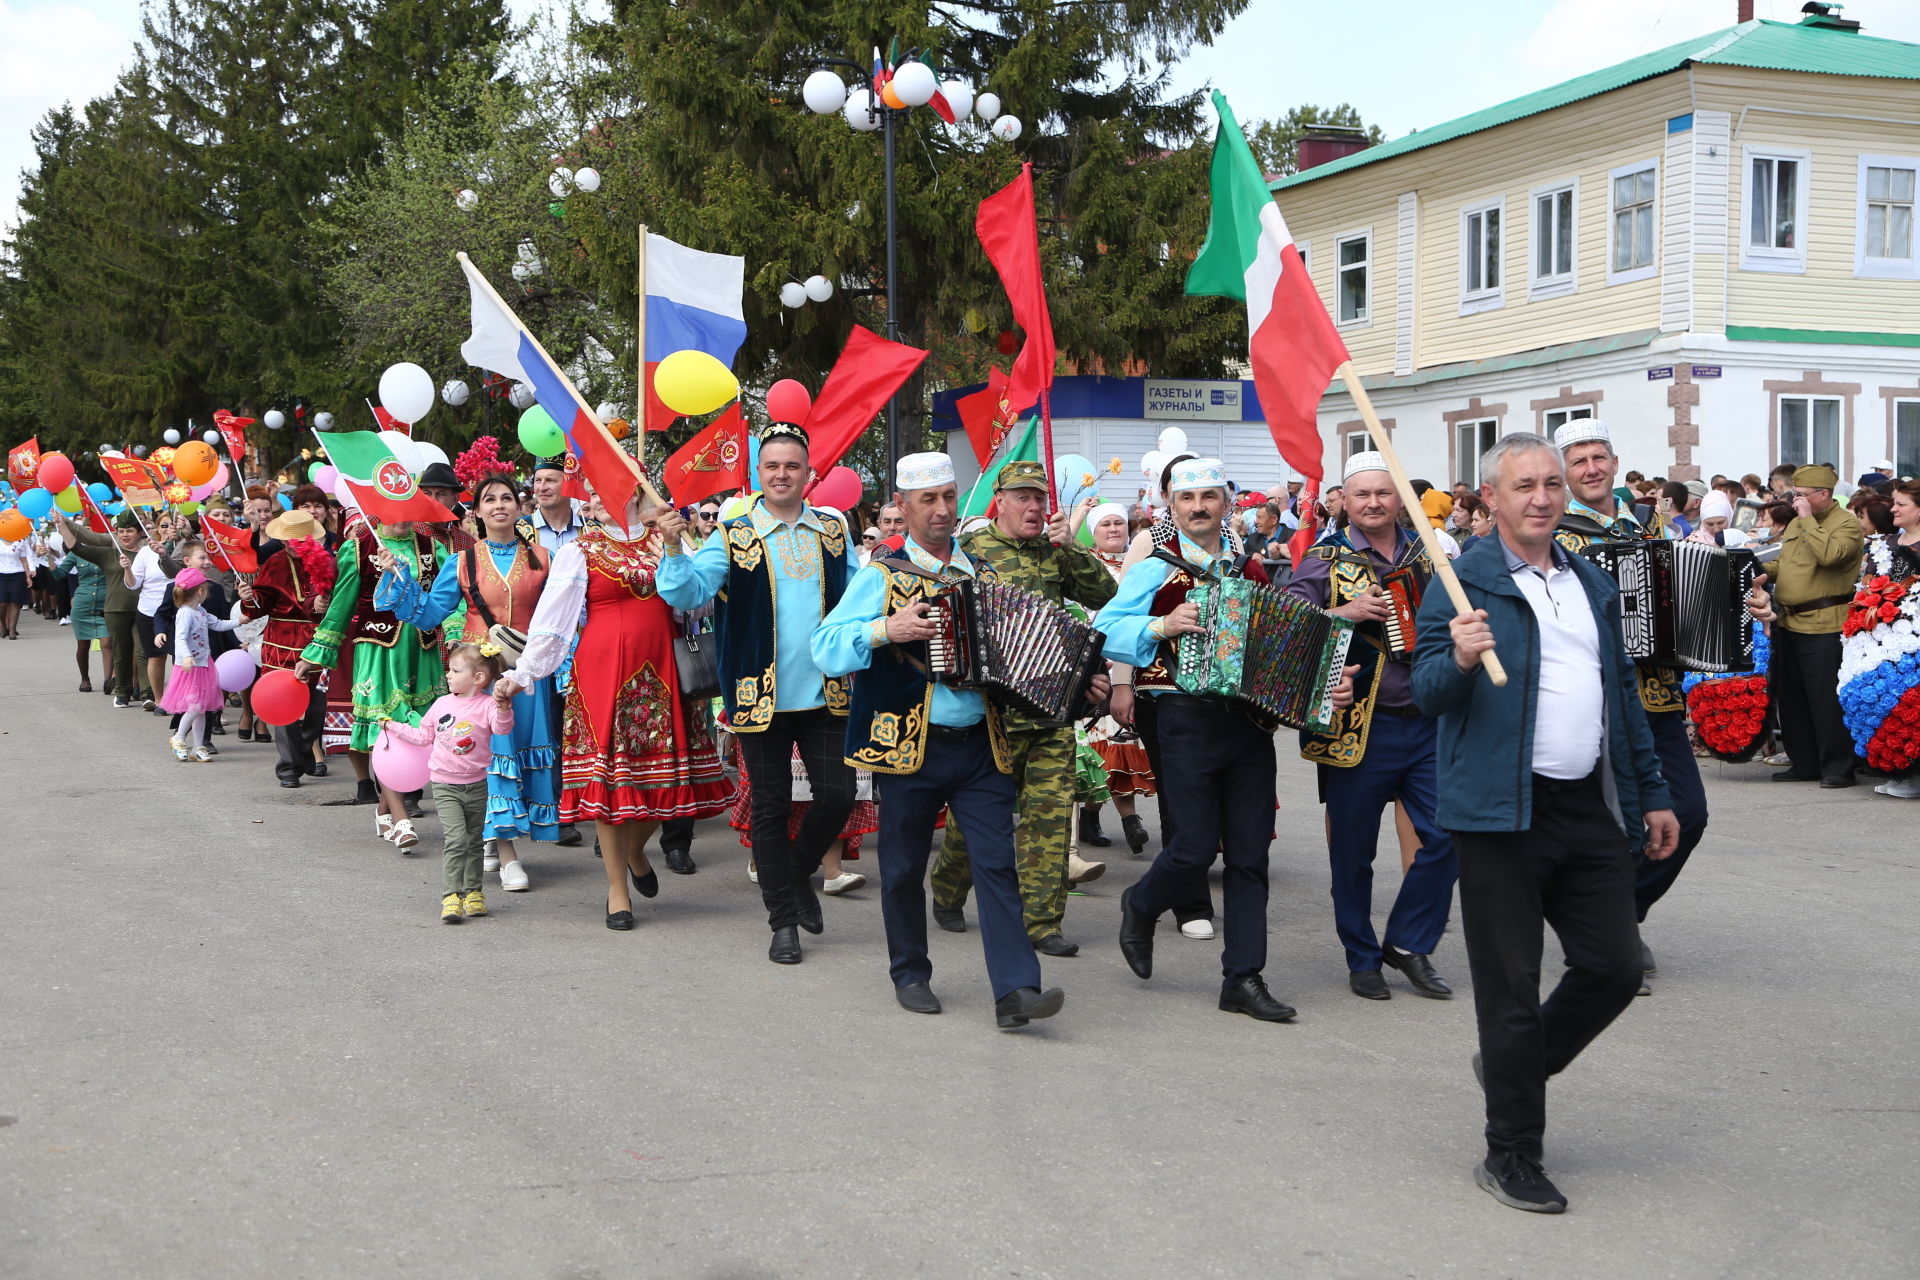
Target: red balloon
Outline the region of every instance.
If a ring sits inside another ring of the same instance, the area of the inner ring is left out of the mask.
[[[782,379],[771,385],[766,396],[766,410],[772,422],[796,424],[804,424],[812,406],[811,396],[803,384],[793,379]]]
[[[846,466],[835,466],[816,485],[807,500],[814,505],[844,512],[856,506],[862,497],[864,485],[858,474]]]
[[[1012,329],[1001,330],[997,340],[997,348],[1001,354],[1012,355],[1018,348],[1018,341]]]
[[[276,668],[263,672],[252,687],[252,706],[254,715],[272,725],[285,726],[304,716],[309,706],[310,688],[290,671]]]
[[[71,461],[62,453],[52,452],[42,455],[35,478],[37,484],[48,491],[57,494],[65,491],[74,481],[75,469]]]

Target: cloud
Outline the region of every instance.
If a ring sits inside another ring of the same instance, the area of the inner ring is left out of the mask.
[[[20,173],[34,164],[31,131],[47,112],[68,101],[80,105],[109,91],[122,68],[130,61],[131,48],[140,31],[138,4],[88,4],[0,0],[0,229],[10,230],[16,219]]]

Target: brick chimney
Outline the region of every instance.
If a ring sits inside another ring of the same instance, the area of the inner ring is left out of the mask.
[[[1745,23],[1754,20],[1754,0],[1737,0],[1737,22]]]
[[[1303,171],[1331,162],[1365,149],[1370,145],[1365,130],[1355,127],[1331,125],[1313,125],[1303,134],[1298,145],[1298,170]]]

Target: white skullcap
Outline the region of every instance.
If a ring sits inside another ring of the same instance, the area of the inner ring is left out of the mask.
[[[1384,471],[1388,469],[1383,453],[1377,451],[1369,450],[1356,453],[1347,459],[1343,473],[1343,481],[1351,478],[1358,473],[1375,470]]]
[[[1114,502],[1104,502],[1094,507],[1088,515],[1087,524],[1088,529],[1095,528],[1104,519],[1110,516],[1121,518],[1123,524],[1127,522],[1127,510],[1122,504]]]
[[[906,455],[899,459],[896,474],[896,487],[903,492],[937,487],[956,482],[951,456],[939,451]]]
[[[1589,442],[1600,442],[1606,444],[1611,452],[1612,444],[1610,433],[1605,423],[1596,417],[1569,420],[1555,431],[1554,446],[1563,452],[1574,445]]]
[[[1168,491],[1169,495],[1182,491],[1210,488],[1226,489],[1224,465],[1219,459],[1203,458],[1193,458],[1177,463],[1173,468]]]
[[[1700,515],[1702,520],[1717,518],[1731,521],[1733,517],[1733,504],[1726,494],[1718,490],[1714,490],[1705,495],[1701,501]]]

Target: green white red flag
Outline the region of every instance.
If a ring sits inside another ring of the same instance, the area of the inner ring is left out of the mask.
[[[418,480],[374,432],[326,432],[314,436],[327,452],[328,458],[370,519],[398,522],[413,521],[441,522],[454,520],[454,514],[419,488]]]

